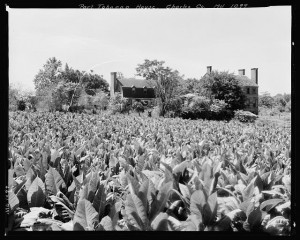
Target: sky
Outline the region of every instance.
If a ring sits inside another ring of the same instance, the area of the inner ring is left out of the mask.
[[[67,63],[70,67],[84,71],[92,70],[110,82],[110,72],[122,72],[125,77],[135,77],[137,65],[143,63],[145,59],[165,61],[165,65],[177,70],[187,78],[199,78],[205,74],[207,66],[212,66],[212,70],[227,71],[238,74],[238,69],[246,69],[245,75],[251,78],[251,68],[258,68],[258,75],[259,93],[268,92],[272,95],[280,93],[291,93],[291,6],[277,6],[260,8],[186,9],[40,9],[9,9],[9,83],[24,90],[34,90],[34,85],[33,81],[34,77],[50,57],[55,57],[62,62],[63,66]]]

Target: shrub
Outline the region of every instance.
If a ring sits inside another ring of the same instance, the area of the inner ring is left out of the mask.
[[[143,111],[145,110],[143,104],[141,102],[137,101],[136,101],[132,104],[132,108],[137,112],[138,112],[139,116],[141,112],[145,112]]]
[[[26,104],[24,100],[19,100],[18,103],[17,109],[21,111],[24,111],[26,108]]]
[[[178,97],[179,98],[175,98],[171,100],[170,100],[166,106],[166,112],[167,116],[171,117],[171,116],[175,117],[180,115],[182,110],[183,101],[182,99]]]
[[[285,107],[285,108],[287,112],[291,112],[291,101],[288,101]]]
[[[240,121],[241,122],[254,122],[258,117],[258,116],[248,111],[238,110],[234,112],[234,118]]]
[[[224,100],[222,100],[214,99],[211,105],[210,104],[211,119],[216,120],[228,120],[234,116],[231,115],[233,115],[231,110],[227,109],[228,105]]]
[[[208,98],[201,96],[197,96],[195,97],[194,97],[183,106],[181,114],[181,117],[185,119],[200,119],[198,118],[205,119],[210,119],[211,115],[210,108],[210,101]]]
[[[156,118],[159,117],[160,110],[159,106],[155,106],[155,108],[154,106],[151,112],[151,116]]]

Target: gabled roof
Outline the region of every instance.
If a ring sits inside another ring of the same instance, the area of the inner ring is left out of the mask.
[[[123,97],[126,98],[139,98],[144,99],[155,98],[155,93],[153,88],[147,88],[146,92],[144,92],[144,88],[136,88],[134,93],[132,90],[132,87],[122,87],[123,93]]]
[[[242,75],[237,75],[235,76],[238,81],[239,82],[241,86],[254,87],[254,86],[258,87],[258,85],[253,81],[246,76],[245,75],[241,76]]]
[[[122,79],[118,79],[118,80],[121,84],[122,86],[127,87],[132,87],[133,85],[137,88],[143,88],[145,86],[149,88],[155,86],[153,82],[153,80],[144,80],[132,78],[124,78]]]

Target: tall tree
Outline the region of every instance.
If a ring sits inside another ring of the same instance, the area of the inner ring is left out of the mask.
[[[34,81],[36,92],[37,97],[41,97],[46,94],[48,90],[52,85],[56,85],[59,81],[58,73],[58,69],[62,66],[61,61],[57,60],[55,57],[52,57],[47,60],[46,64],[44,64],[43,68],[39,70],[38,74],[35,76]]]
[[[104,79],[102,78],[104,77],[97,74],[94,74],[90,73],[84,77],[83,82],[86,93],[90,95],[95,95],[97,91],[101,90],[102,91],[107,93],[109,92],[108,87],[109,89],[109,85],[108,82]]]
[[[155,92],[156,96],[159,100],[160,115],[163,116],[166,114],[167,107],[174,97],[176,97],[177,89],[181,80],[182,80],[183,76],[181,76],[177,70],[173,70],[170,68],[164,66],[165,61],[151,60],[145,59],[144,63],[138,65],[136,69],[137,74],[136,75],[144,77],[147,80],[151,81],[155,88]]]
[[[259,94],[259,103],[258,101],[259,106],[261,106],[269,108],[273,108],[275,106],[275,102],[274,98],[270,95],[271,94],[267,92],[263,92],[260,96]]]
[[[192,78],[188,78],[188,79],[181,81],[180,84],[179,91],[180,95],[184,95],[189,93],[193,93],[200,94],[201,92],[201,83],[199,79]]]
[[[233,73],[229,73],[225,71],[221,72],[217,71],[212,71],[211,73],[202,77],[201,82],[202,90],[201,94],[211,99],[211,100],[215,99],[224,100],[228,105],[228,109],[232,110],[243,109],[245,106],[245,96],[241,87],[238,81],[235,77]]]

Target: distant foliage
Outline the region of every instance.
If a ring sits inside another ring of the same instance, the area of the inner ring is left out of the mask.
[[[26,105],[25,101],[21,99],[22,100],[18,100],[17,107],[18,105],[17,109],[20,111],[25,111],[26,107]]]
[[[265,92],[261,95],[259,95],[259,99],[258,103],[260,107],[274,108],[273,107],[275,106],[275,102],[274,98],[269,94],[271,93]]]
[[[143,113],[145,109],[142,103],[138,101],[136,101],[132,104],[132,108],[137,112],[138,112],[139,116],[142,111]]]
[[[291,100],[287,102],[286,106],[286,110],[287,112],[291,112]]]
[[[100,105],[100,108],[104,108],[108,104],[103,97],[99,97],[98,93],[101,92],[108,93],[108,82],[102,78],[104,77],[97,74],[94,74],[92,70],[87,73],[84,71],[75,70],[71,68],[66,64],[64,69],[61,68],[61,62],[54,57],[48,59],[45,65],[39,71],[34,80],[37,97],[38,100],[37,105],[39,109],[44,108],[44,110],[67,111],[71,109],[73,111],[76,107],[73,106],[84,106],[91,109]],[[90,99],[87,95],[96,97]]]
[[[9,87],[9,94],[8,92],[9,96],[8,95],[9,99],[9,110],[13,111],[17,110],[18,106],[18,100],[20,96],[18,95],[20,95],[17,89],[13,87],[10,84]]]
[[[201,93],[201,86],[202,84],[200,80],[198,79],[192,78],[188,78],[188,79],[180,81],[180,86],[178,87],[178,91],[180,95],[184,95],[190,93],[202,94]]]
[[[136,69],[137,75],[143,77],[147,80],[151,80],[154,82],[155,92],[156,97],[160,100],[158,105],[160,110],[160,116],[164,116],[166,114],[168,106],[173,99],[178,93],[178,87],[183,78],[177,70],[174,70],[169,67],[164,66],[164,61],[151,60],[145,59],[143,64],[138,64],[138,67]]]
[[[235,119],[240,121],[241,122],[254,122],[258,117],[258,116],[248,111],[238,110],[239,111],[235,111],[234,117]]]
[[[176,97],[169,101],[169,102],[166,106],[166,113],[171,112],[171,116],[176,116],[174,117],[180,116],[180,115],[182,111],[183,100],[179,97]]]
[[[233,73],[213,71],[208,75],[203,76],[200,82],[203,82],[201,95],[203,95],[211,99],[215,99],[224,100],[228,105],[228,109],[232,110],[232,111],[245,108],[245,102],[246,98],[242,89]]]
[[[119,113],[129,113],[129,112],[131,108],[129,101],[129,100],[122,97],[121,93],[115,93],[114,97],[111,97],[108,104],[108,109],[112,114]]]

